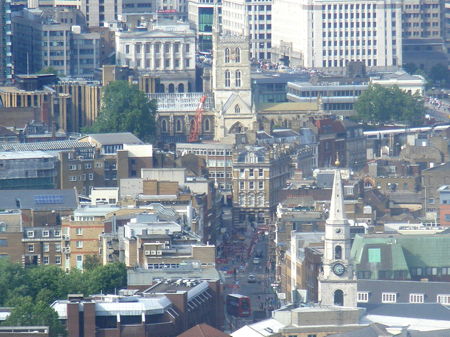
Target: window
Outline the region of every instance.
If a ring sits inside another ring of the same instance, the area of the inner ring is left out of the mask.
[[[31,253],[34,252],[34,244],[29,244],[27,247],[27,251]]]
[[[90,163],[86,163],[85,165],[85,169],[91,169],[92,168],[92,164]]]
[[[240,189],[244,189],[245,188],[245,184],[242,180],[240,183]]]
[[[162,132],[167,132],[167,120],[163,119],[161,122],[161,124]]]
[[[449,305],[450,303],[450,294],[441,294],[437,295],[437,303],[443,304],[445,305]]]
[[[48,265],[49,263],[49,256],[43,256],[43,263],[44,265]]]
[[[61,264],[61,256],[55,256],[55,264]]]
[[[61,233],[60,235],[60,230],[55,230],[54,233],[55,238],[56,237],[60,237]]]
[[[240,49],[238,46],[235,50],[235,62],[238,63],[241,61],[240,53]]]
[[[424,294],[411,293],[409,296],[409,303],[424,303]]]
[[[34,231],[27,231],[27,237],[29,238],[33,238],[34,236]]]
[[[76,248],[79,249],[83,248],[83,241],[76,241]]]
[[[77,181],[77,176],[69,176],[69,181]]]
[[[8,240],[6,239],[0,239],[0,247],[7,247],[8,245]]]
[[[368,251],[368,257],[369,263],[380,263],[381,261],[381,252],[380,248],[369,248]]]
[[[397,295],[396,293],[388,292],[384,293],[382,293],[382,303],[396,303],[396,299]]]
[[[57,253],[61,252],[61,244],[59,243],[55,243],[55,252],[59,252]]]
[[[76,228],[76,235],[83,235],[83,228]]]
[[[342,247],[338,245],[335,248],[335,259],[341,259],[342,257]]]
[[[43,251],[45,252],[49,252],[49,243],[44,243],[43,246]]]
[[[69,170],[76,170],[77,169],[77,165],[69,165],[68,169],[69,167]]]
[[[230,87],[231,80],[230,79],[230,71],[226,70],[225,73],[225,87]]]
[[[42,235],[44,237],[49,237],[49,231],[47,230],[43,230]]]
[[[259,177],[263,177],[263,169],[259,169]]]
[[[263,181],[259,181],[258,183],[258,187],[259,189],[263,189],[264,187],[264,182]]]
[[[229,48],[226,48],[224,52],[224,61],[225,63],[229,63],[230,61],[230,52]]]
[[[236,104],[234,109],[235,111],[235,113],[240,113],[240,106],[237,104]]]
[[[241,88],[241,73],[238,69],[235,73],[235,86],[239,88],[240,86]]]
[[[253,169],[249,169],[249,175],[250,177],[254,177],[254,170]]]
[[[249,183],[249,189],[254,189],[254,183],[255,182],[251,181]]]
[[[357,302],[363,303],[367,303],[369,298],[369,293],[367,292],[357,292]]]
[[[92,181],[93,179],[94,181],[94,174],[93,173],[89,173],[88,175],[88,179]]]

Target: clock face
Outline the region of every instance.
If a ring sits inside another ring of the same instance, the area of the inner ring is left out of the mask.
[[[337,263],[333,265],[332,269],[334,273],[338,276],[340,276],[344,274],[345,272],[345,267],[344,265],[340,263]]]

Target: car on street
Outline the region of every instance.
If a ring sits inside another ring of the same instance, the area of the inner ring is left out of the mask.
[[[261,260],[262,259],[258,257],[254,257],[253,260],[253,264],[260,264]]]
[[[256,283],[256,276],[252,274],[250,274],[247,279],[247,282],[250,283]]]

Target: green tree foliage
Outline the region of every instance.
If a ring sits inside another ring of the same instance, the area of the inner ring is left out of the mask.
[[[42,68],[38,73],[39,74],[51,74],[58,75],[58,71],[52,67],[44,67],[46,68]]]
[[[368,89],[364,93],[360,95],[355,105],[355,109],[358,115],[358,118],[366,122],[399,122],[411,125],[415,124],[421,121],[424,110],[423,100],[420,95],[416,94],[412,95],[403,91],[396,86],[389,88],[378,85],[370,85]]]
[[[113,81],[105,89],[102,98],[102,106],[99,115],[93,125],[84,129],[84,132],[92,133],[121,132],[131,132],[144,141],[150,141],[154,138],[155,128],[156,101],[148,101],[147,96],[135,86],[125,81]]]
[[[59,320],[56,312],[46,303],[42,301],[35,302],[31,297],[28,296],[24,297],[18,297],[9,303],[14,307],[9,317],[4,321],[3,325],[8,326],[28,326],[32,325],[37,326],[49,326],[49,334],[51,337],[66,336],[66,330]]]
[[[0,306],[10,306],[14,308],[8,319],[3,324],[8,325],[48,325],[50,329],[50,336],[64,336],[64,330],[59,321],[56,313],[50,306],[56,299],[66,299],[68,294],[77,293],[88,295],[102,293],[112,293],[122,288],[126,287],[127,279],[126,266],[120,263],[114,263],[103,266],[98,263],[97,259],[92,259],[90,269],[83,272],[76,269],[66,273],[60,268],[56,266],[39,266],[31,268],[23,268],[20,264],[15,264],[6,259],[0,259]]]

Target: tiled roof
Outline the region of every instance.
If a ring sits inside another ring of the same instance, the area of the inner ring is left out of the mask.
[[[197,325],[177,336],[178,337],[229,337],[231,336],[215,328],[208,325],[208,324],[203,323]]]
[[[79,142],[76,140],[64,140],[62,141],[35,142],[33,143],[8,143],[0,145],[0,151],[34,151],[39,150],[44,151],[67,150],[78,148],[90,148],[94,147],[90,144],[85,142]]]

